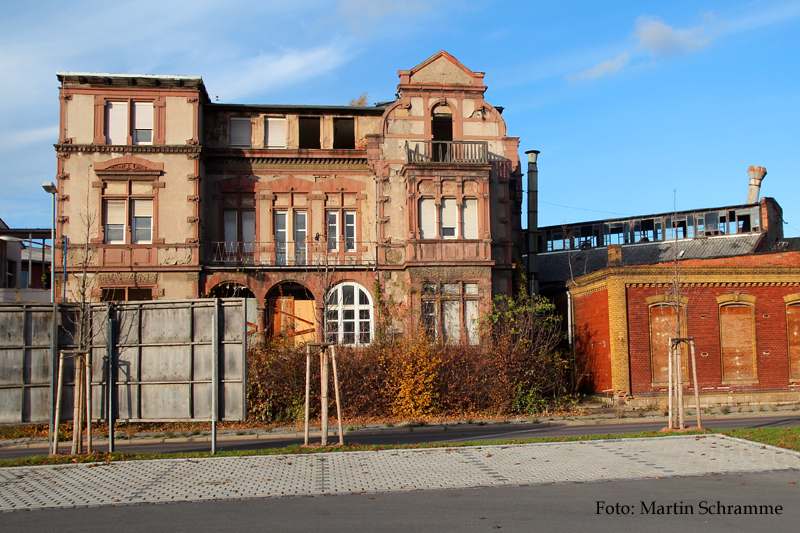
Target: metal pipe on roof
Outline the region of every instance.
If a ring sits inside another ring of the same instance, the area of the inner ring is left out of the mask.
[[[747,204],[754,204],[759,202],[760,189],[761,183],[767,173],[766,169],[764,167],[756,166],[750,166],[748,169],[748,173],[750,180],[747,200]]]
[[[537,245],[538,227],[538,169],[537,162],[540,151],[536,150],[531,150],[524,153],[528,156],[528,185],[527,198],[528,216],[527,239],[527,263],[526,274],[528,282],[528,290],[530,295],[537,295],[539,290],[538,283]]]

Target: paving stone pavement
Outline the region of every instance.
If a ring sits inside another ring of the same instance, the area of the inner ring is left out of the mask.
[[[300,455],[205,458],[6,468],[0,469],[0,511],[209,500],[448,489],[498,485],[522,485],[734,473],[800,469],[800,453],[719,435],[654,438],[448,448],[327,453]]]

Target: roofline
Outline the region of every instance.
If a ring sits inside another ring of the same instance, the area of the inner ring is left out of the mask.
[[[637,219],[650,218],[664,216],[677,216],[702,212],[716,211],[736,209],[756,207],[760,207],[761,202],[750,204],[741,204],[715,207],[692,209],[680,211],[640,215],[636,215],[627,217],[608,219],[602,219],[546,226],[539,226],[537,230],[566,227],[580,226],[585,225],[601,223],[622,222]],[[762,197],[762,200],[771,200],[777,204],[777,203],[772,197]]]
[[[134,78],[161,79],[191,80],[202,81],[202,77],[193,75],[168,75],[146,74],[128,74],[110,73],[88,72],[57,71],[56,74],[60,81],[63,77],[72,76],[77,76],[113,78],[121,78],[119,79]]]
[[[346,111],[353,113],[362,112],[366,112],[378,114],[382,114],[387,107],[385,106],[343,106],[321,105],[312,105],[252,104],[226,103],[212,102],[206,107],[229,108],[250,108],[262,110],[299,110]]]

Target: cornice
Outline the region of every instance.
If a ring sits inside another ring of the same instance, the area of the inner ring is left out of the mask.
[[[54,144],[55,150],[59,153],[121,153],[170,153],[193,154],[200,154],[203,149],[199,146],[195,146],[177,145],[173,146],[167,145],[100,145],[94,144],[90,145],[72,144]]]

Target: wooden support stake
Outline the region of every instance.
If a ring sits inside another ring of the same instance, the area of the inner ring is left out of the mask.
[[[677,387],[677,397],[678,407],[679,429],[684,431],[685,427],[683,392],[682,357],[682,340],[676,348]]]
[[[82,385],[83,369],[81,364],[82,358],[77,356],[74,360],[73,371],[74,382],[73,387],[74,392],[73,403],[73,440],[71,450],[71,455],[76,455],[82,452],[82,443],[81,432],[82,424],[81,411],[83,400],[83,389]]]
[[[673,340],[671,337],[669,340],[668,365],[668,414],[669,416],[668,429],[674,429],[673,420],[673,357],[674,347]]]
[[[701,415],[701,411],[699,401],[699,386],[697,376],[696,358],[695,351],[695,345],[693,339],[690,344],[691,352],[692,366],[693,372],[694,392],[695,396],[696,408],[697,424],[698,428],[702,429]]]
[[[320,353],[321,377],[321,446],[327,446],[328,430],[328,383],[329,379],[328,372],[328,359],[329,359],[327,347],[323,347]]]
[[[91,352],[87,352],[85,365],[86,369],[86,389],[85,393],[86,397],[86,421],[87,443],[87,453],[92,454],[92,401],[91,378],[91,364],[89,360]]]
[[[58,453],[58,446],[60,426],[61,407],[62,405],[64,362],[64,355],[61,351],[58,361],[59,365],[58,370],[58,376],[56,384],[56,402],[54,419],[55,425],[53,436],[52,451],[54,455]]]
[[[310,386],[311,346],[307,344],[306,371],[305,403],[304,408],[304,445],[309,445],[309,428],[310,406]]]
[[[339,437],[339,444],[344,446],[343,427],[341,401],[338,378],[337,364],[336,359],[335,346],[331,346],[332,363],[334,380],[335,394],[336,401]]]

